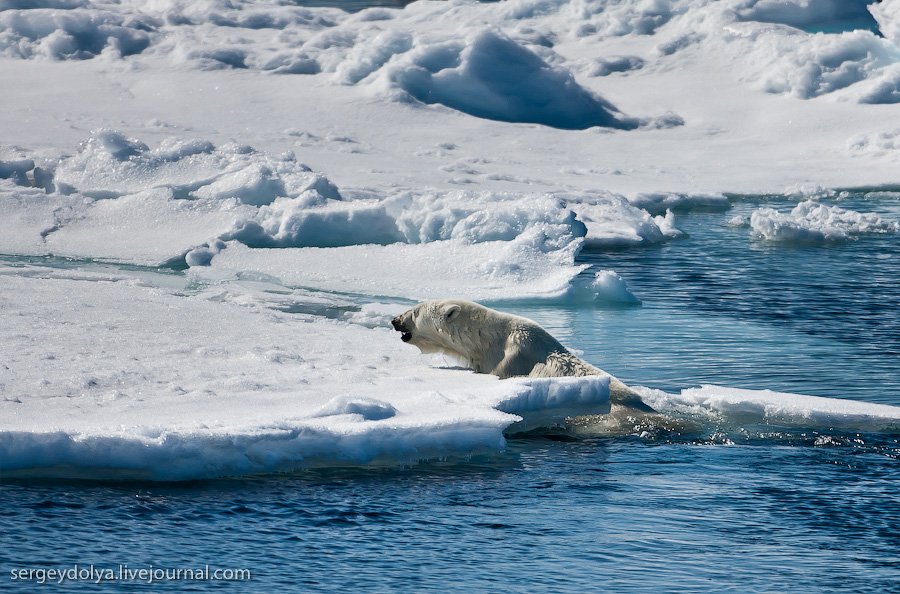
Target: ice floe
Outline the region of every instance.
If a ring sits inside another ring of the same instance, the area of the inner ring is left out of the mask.
[[[683,234],[675,225],[675,218],[672,211],[666,211],[665,215],[653,216],[645,210],[635,207],[624,197],[607,194],[603,195],[574,198],[570,205],[587,227],[585,242],[587,246],[602,247],[659,243]]]
[[[900,231],[900,223],[883,219],[875,213],[862,213],[834,206],[829,206],[813,200],[805,200],[792,209],[789,213],[782,213],[767,207],[757,209],[752,213],[750,222],[753,233],[767,241],[794,243],[814,243],[846,240],[866,233],[895,233]]]
[[[0,470],[5,475],[178,480],[277,471],[321,465],[398,464],[501,450],[504,431],[514,424],[523,427],[562,423],[570,414],[608,409],[608,377],[504,381],[463,370],[432,368],[386,326],[376,329],[211,300],[202,295],[191,297],[140,286],[123,278],[55,271],[50,279],[39,269],[3,268],[0,273],[5,290],[0,295],[4,315],[30,319],[28,332],[7,324],[0,331],[9,354],[0,372],[2,424],[0,431]]]
[[[851,400],[774,392],[770,390],[750,390],[709,385],[686,389],[675,395],[645,388],[638,389],[645,400],[662,411],[685,414],[697,418],[721,422],[733,427],[750,424],[764,424],[785,427],[822,428],[850,431],[877,432],[895,432],[900,430],[900,407]]]

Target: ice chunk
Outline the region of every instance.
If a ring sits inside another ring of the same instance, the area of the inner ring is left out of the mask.
[[[238,222],[234,230],[224,235],[228,239],[235,239],[252,247],[333,247],[364,244],[388,244],[403,240],[394,218],[388,214],[384,204],[378,201],[338,202],[316,204],[319,195],[315,192],[312,196],[302,195],[295,199],[281,198],[262,208],[250,218]]]
[[[640,305],[641,301],[628,289],[626,281],[614,271],[610,270],[602,270],[597,272],[591,286],[592,291],[595,293],[595,301],[606,304],[631,305]]]
[[[0,160],[0,178],[13,180],[16,184],[25,186],[30,185],[27,173],[34,170],[35,165],[33,159],[19,159],[17,160]]]
[[[226,247],[226,243],[219,239],[213,239],[208,242],[191,250],[185,254],[185,263],[189,266],[208,266],[212,259],[212,257]]]
[[[676,212],[705,211],[722,211],[727,210],[732,206],[725,195],[718,193],[683,194],[675,193],[661,193],[640,193],[628,198],[629,203],[637,207],[645,210],[655,215],[664,214],[669,210]]]
[[[811,428],[829,428],[850,431],[897,431],[900,427],[900,407],[842,399],[774,392],[770,390],[750,390],[707,385],[696,388],[685,389],[679,394],[670,394],[644,388],[636,389],[646,402],[663,413],[677,411],[708,418],[712,416],[733,426],[754,423]]]
[[[731,217],[726,221],[726,225],[733,227],[750,227],[749,218],[745,216],[740,215],[736,215]]]
[[[412,243],[449,239],[457,239],[469,242],[512,240],[522,234],[539,228],[549,241],[555,241],[562,246],[572,238],[585,236],[586,227],[578,221],[565,200],[551,195],[509,194],[486,192],[460,192],[438,193],[429,192],[420,194],[404,193],[385,203],[388,209],[396,218],[398,228],[406,241]]]
[[[373,421],[386,419],[396,416],[397,410],[391,405],[383,401],[371,398],[344,396],[337,396],[321,407],[314,417],[323,417],[348,414],[361,416],[362,420]]]
[[[874,213],[862,213],[833,206],[828,206],[813,200],[807,200],[797,205],[790,213],[780,213],[771,208],[766,207],[755,210],[752,214],[750,223],[753,232],[760,237],[769,241],[781,242],[818,243],[844,240],[866,233],[894,233],[900,230],[900,223],[893,221],[886,221]]]
[[[652,216],[646,211],[631,205],[624,197],[608,193],[590,197],[573,197],[569,205],[587,227],[586,245],[598,247],[659,243],[683,234],[674,225],[674,216],[671,211],[667,211],[665,216]]]
[[[537,428],[550,428],[564,425],[567,418],[585,415],[607,413],[610,409],[609,391],[610,375],[599,376],[548,378],[525,378],[517,380],[520,386],[517,393],[498,402],[497,409],[517,415],[523,419],[507,428],[508,433],[528,431]]]
[[[421,243],[444,240],[457,240],[465,242],[510,241],[524,233],[538,229],[550,240],[562,246],[573,238],[585,236],[586,229],[563,200],[550,195],[504,194],[489,192],[405,192],[383,199],[367,199],[345,202],[319,201],[320,193],[303,194],[293,199],[280,198],[262,208],[250,219],[240,221],[227,238],[237,240],[252,247],[335,247],[360,244]]]
[[[195,191],[194,195],[202,198],[219,199],[235,198],[245,204],[258,205],[271,204],[277,197],[286,195],[286,190],[283,182],[270,168],[262,164],[254,163],[242,169],[223,175],[211,183],[202,187]]]
[[[622,73],[640,69],[646,64],[645,60],[637,56],[617,56],[608,58],[598,58],[591,61],[585,70],[589,76],[607,76],[614,73]]]
[[[874,23],[865,2],[856,2],[845,0],[757,0],[737,11],[740,19],[786,24],[806,31],[823,29],[834,34],[836,26],[843,25],[850,28],[870,28]]]

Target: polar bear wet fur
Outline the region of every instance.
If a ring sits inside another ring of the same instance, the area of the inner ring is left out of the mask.
[[[460,300],[429,300],[421,303],[392,320],[393,329],[400,331],[402,340],[419,348],[422,353],[444,353],[466,362],[478,373],[488,373],[503,378],[518,376],[543,377],[609,375],[574,355],[537,323],[526,318],[497,311],[470,301]],[[616,378],[610,376],[610,400],[613,405],[643,412],[654,412],[637,394]]]

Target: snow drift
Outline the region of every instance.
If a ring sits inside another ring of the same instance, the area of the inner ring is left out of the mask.
[[[476,33],[463,44],[449,44],[429,47],[412,57],[412,64],[394,68],[389,76],[402,89],[423,103],[439,103],[477,117],[510,122],[541,124],[557,128],[577,130],[598,126],[630,130],[639,126],[636,119],[623,117],[613,105],[579,85],[568,71],[550,66],[534,53],[495,31],[487,30]]]

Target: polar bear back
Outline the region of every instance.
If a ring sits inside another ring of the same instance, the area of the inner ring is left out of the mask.
[[[544,377],[610,375],[573,354],[536,322],[526,318],[494,310],[470,301],[460,300],[432,300],[423,302],[393,320],[394,328],[404,333],[404,340],[420,348],[423,353],[442,352],[465,360],[476,372],[492,374],[504,379],[517,376]],[[611,402],[643,410],[652,410],[643,403],[638,395],[619,380],[610,376]]]

